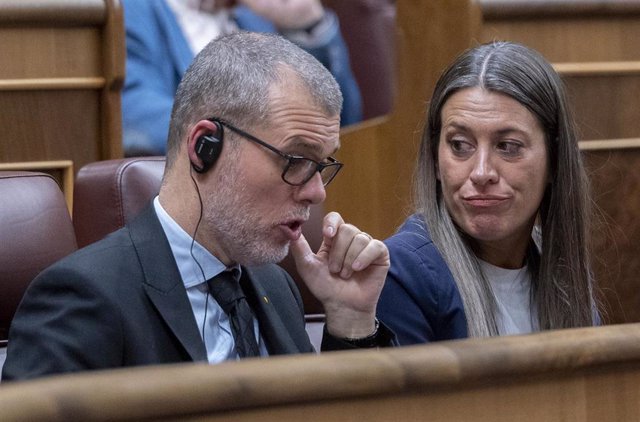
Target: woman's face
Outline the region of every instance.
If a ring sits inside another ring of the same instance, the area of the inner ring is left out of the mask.
[[[544,133],[536,117],[524,106],[509,96],[474,87],[461,90],[451,95],[442,108],[441,115],[442,124],[437,156],[437,177],[441,183],[445,204],[456,225],[472,238],[472,248],[480,258],[495,265],[510,268],[522,267],[535,218],[549,180],[548,159]]]

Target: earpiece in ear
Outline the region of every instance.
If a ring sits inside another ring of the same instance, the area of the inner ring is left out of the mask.
[[[219,122],[215,121],[213,122],[216,126],[217,130],[217,134],[205,135],[201,136],[197,139],[195,147],[195,153],[202,162],[202,166],[199,166],[192,162],[192,168],[199,173],[205,173],[213,166],[218,159],[222,151],[223,143],[223,127]]]

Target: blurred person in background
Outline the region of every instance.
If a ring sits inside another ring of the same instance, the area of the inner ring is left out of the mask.
[[[179,82],[195,55],[214,38],[240,30],[256,32],[278,33],[313,55],[331,72],[339,84],[344,100],[341,116],[341,126],[361,121],[362,111],[360,92],[351,70],[347,48],[340,31],[337,16],[331,11],[324,8],[319,0],[244,0],[238,1],[218,0],[123,0],[127,50],[125,85],[122,94],[123,132],[124,151],[126,156],[147,155],[165,155],[167,146],[167,137],[172,103]]]

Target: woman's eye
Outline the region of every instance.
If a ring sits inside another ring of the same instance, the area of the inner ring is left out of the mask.
[[[448,141],[448,143],[452,151],[457,154],[463,154],[469,152],[473,150],[473,146],[468,142],[463,140],[456,139],[452,139]]]
[[[522,147],[522,145],[516,142],[508,141],[509,142],[505,141],[504,142],[500,142],[497,147],[499,151],[500,151],[510,156],[515,156],[520,154]]]

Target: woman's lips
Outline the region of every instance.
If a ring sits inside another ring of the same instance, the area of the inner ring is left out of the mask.
[[[489,208],[498,206],[504,204],[509,198],[505,196],[485,195],[473,195],[475,196],[463,197],[463,201],[470,206],[477,208]]]

